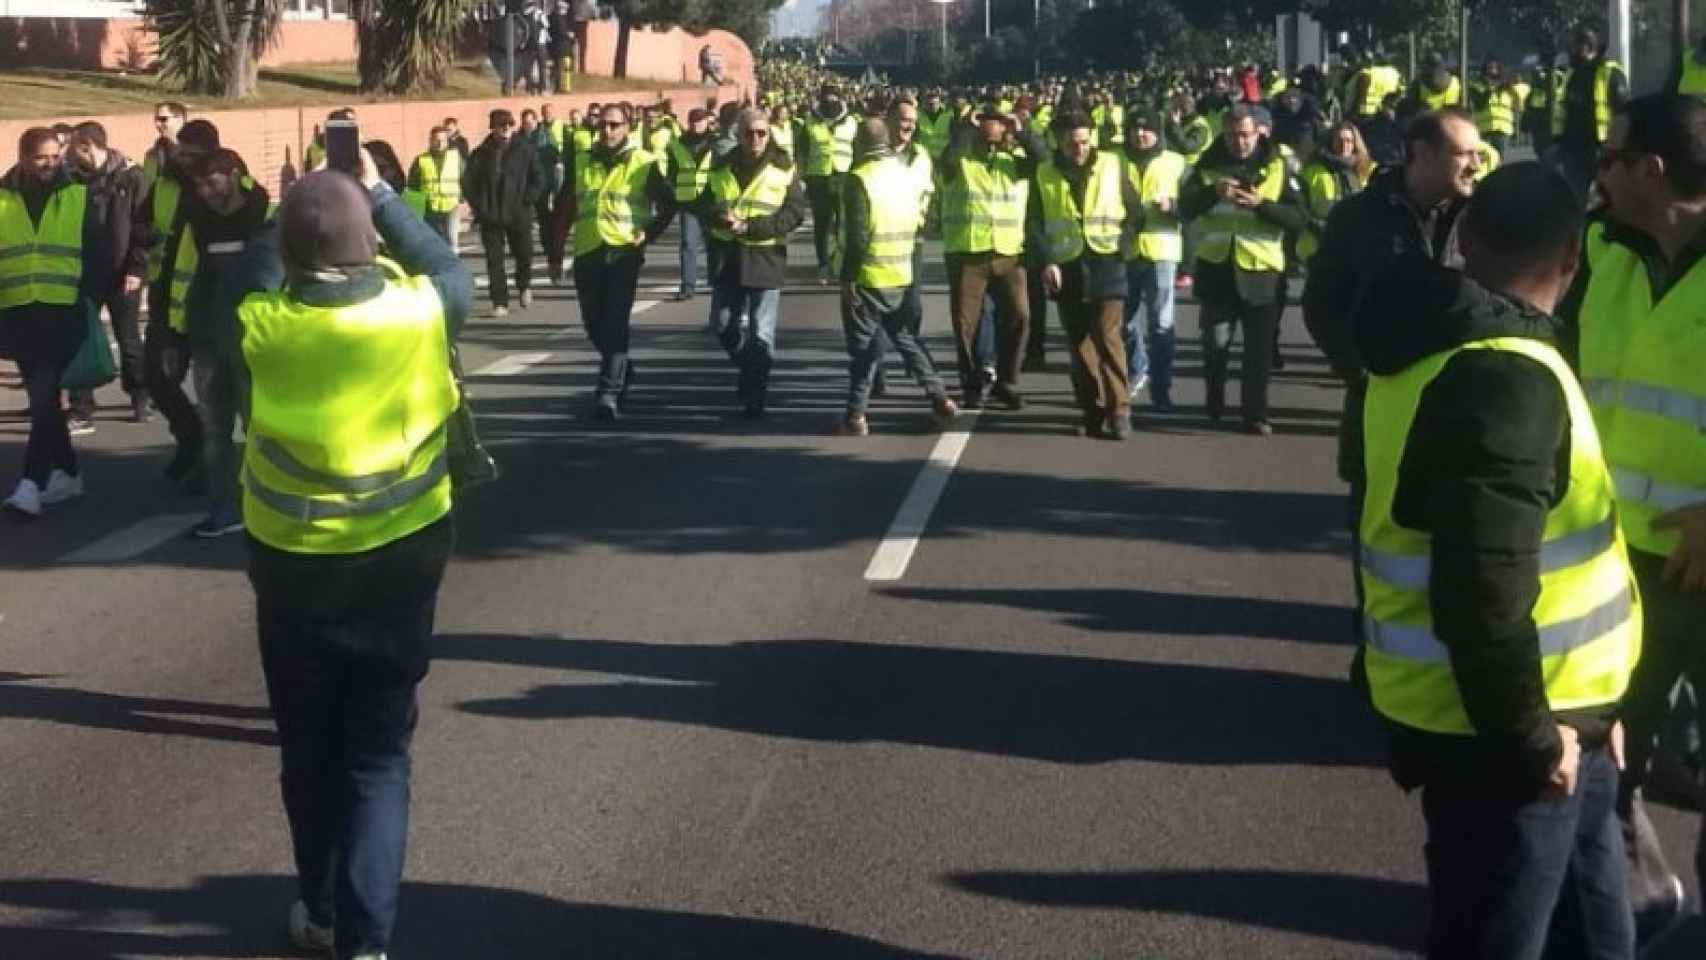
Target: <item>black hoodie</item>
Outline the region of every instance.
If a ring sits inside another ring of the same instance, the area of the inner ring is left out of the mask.
[[[1405,788],[1426,784],[1465,785],[1529,800],[1543,788],[1562,751],[1556,722],[1578,729],[1584,749],[1605,743],[1615,707],[1552,714],[1546,698],[1532,608],[1540,591],[1539,555],[1547,514],[1568,492],[1570,455],[1567,404],[1554,374],[1531,358],[1506,351],[1462,351],[1425,389],[1403,453],[1393,512],[1397,524],[1432,535],[1431,609],[1434,632],[1450,651],[1453,673],[1476,737],[1433,734],[1388,722],[1393,777]],[[1495,337],[1519,337],[1557,345],[1558,326],[1552,317],[1487,289],[1460,273],[1419,258],[1404,258],[1362,301],[1355,343],[1374,376],[1396,374],[1424,358],[1470,342]],[[1355,678],[1364,683],[1359,655]]]

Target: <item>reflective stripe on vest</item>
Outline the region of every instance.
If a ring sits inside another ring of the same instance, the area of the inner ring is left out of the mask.
[[[169,235],[173,227],[178,211],[181,189],[177,182],[167,175],[157,179],[153,192],[151,213],[153,226],[157,235],[163,238]],[[159,280],[162,272],[166,243],[162,241],[151,248],[148,255],[148,281],[153,282]]]
[[[82,241],[88,191],[82,184],[68,184],[54,189],[43,208],[39,224],[32,222],[22,194],[8,189],[0,189],[0,310],[34,303],[68,306],[76,302],[83,273]]]
[[[1024,248],[1024,222],[1030,181],[1018,177],[1016,158],[1004,151],[991,154],[985,161],[965,154],[957,159],[958,176],[945,183],[942,192],[941,215],[945,253],[994,253],[1004,256],[1018,255]]]
[[[1697,263],[1654,304],[1648,270],[1641,255],[1623,243],[1606,240],[1605,224],[1596,221],[1589,228],[1586,248],[1590,275],[1579,313],[1581,373],[1617,487],[1623,533],[1633,547],[1647,553],[1669,557],[1680,541],[1678,532],[1653,530],[1653,520],[1670,510],[1706,502],[1706,387],[1699,374],[1706,362],[1706,327],[1699,322],[1699,306],[1706,297],[1706,263]]]
[[[1305,202],[1312,220],[1325,220],[1340,198],[1338,194],[1338,180],[1331,170],[1318,163],[1311,163],[1302,170],[1301,178]],[[1300,258],[1307,261],[1319,251],[1319,240],[1314,229],[1303,230],[1297,239],[1296,249]]]
[[[1077,259],[1088,249],[1092,253],[1107,255],[1119,253],[1119,244],[1126,213],[1123,196],[1124,162],[1119,154],[1103,151],[1096,154],[1085,191],[1085,209],[1080,210],[1071,185],[1052,159],[1038,166],[1036,181],[1043,222],[1043,256],[1049,264],[1067,263]]]
[[[811,144],[811,152],[803,173],[808,176],[825,176],[839,172],[845,172],[850,168],[852,159],[852,143],[857,124],[851,116],[846,116],[833,125],[814,117],[806,123],[806,132]]]
[[[1261,219],[1253,210],[1242,208],[1226,201],[1220,201],[1198,221],[1199,237],[1198,254],[1211,263],[1223,264],[1231,260],[1237,268],[1249,272],[1277,272],[1285,270],[1284,233],[1282,229]],[[1255,190],[1265,201],[1276,202],[1282,197],[1286,176],[1285,160],[1276,150],[1263,168],[1262,179]],[[1226,175],[1215,169],[1199,169],[1198,174],[1206,185],[1211,186]]]
[[[1621,66],[1614,60],[1604,59],[1596,70],[1592,91],[1596,140],[1602,143],[1608,138],[1612,112],[1609,96],[1610,77],[1614,71],[1621,72]],[[1554,99],[1554,135],[1562,134],[1567,124],[1568,104],[1567,91],[1575,72],[1573,68],[1564,78]]]
[[[430,152],[422,154],[416,162],[420,169],[420,178],[425,196],[425,208],[428,213],[445,214],[454,211],[461,200],[461,156],[456,150],[447,150],[442,168]]]
[[[652,219],[651,202],[647,192],[649,180],[655,169],[655,158],[646,151],[630,145],[618,159],[616,167],[606,167],[602,161],[589,154],[579,160],[575,167],[577,204],[574,228],[574,255],[581,256],[602,246],[631,247],[643,243],[645,232]]]
[[[1180,183],[1186,169],[1186,161],[1179,153],[1164,149],[1144,164],[1129,160],[1126,166],[1129,181],[1144,204],[1142,224],[1126,251],[1126,260],[1143,259],[1154,262],[1165,261],[1177,262],[1182,259],[1182,239],[1180,223],[1175,213],[1161,213],[1155,205],[1162,200],[1177,201]]]
[[[1446,107],[1458,105],[1461,99],[1461,85],[1457,77],[1453,74],[1445,91],[1436,92],[1424,85],[1418,97],[1426,110],[1436,111]]]
[[[708,188],[719,204],[728,209],[735,218],[748,221],[774,215],[785,205],[793,178],[791,172],[766,162],[743,189],[731,168],[726,164],[715,167],[710,174]],[[708,223],[707,228],[712,237],[720,241],[755,247],[782,246],[785,238],[754,239],[735,234],[721,227]]]
[[[850,172],[863,186],[867,200],[867,234],[864,240],[863,258],[856,280],[857,285],[869,289],[901,289],[912,285],[912,256],[921,216],[916,179],[897,158],[887,157],[861,164]],[[840,231],[833,261],[835,271],[840,272],[841,254],[846,245],[847,217],[839,216]]]
[[[1365,117],[1373,116],[1378,113],[1386,96],[1399,90],[1403,84],[1403,79],[1397,68],[1385,65],[1371,65],[1359,71],[1369,77],[1363,100],[1359,105],[1358,115]]]
[[[243,469],[245,527],[257,540],[284,551],[311,554],[357,554],[399,539],[443,517],[451,509],[445,424],[459,401],[450,370],[443,307],[429,278],[415,277],[387,282],[383,292],[367,302],[341,307],[312,307],[292,301],[282,292],[251,295],[239,308],[243,352],[251,377],[251,413]]]
[[[1548,702],[1553,711],[1607,705],[1622,697],[1640,649],[1640,608],[1617,515],[1616,497],[1586,397],[1556,348],[1531,339],[1503,338],[1475,342],[1422,359],[1397,375],[1371,377],[1364,415],[1367,496],[1362,519],[1359,564],[1363,588],[1364,665],[1374,705],[1387,719],[1433,733],[1472,735],[1475,731],[1458,693],[1447,645],[1433,632],[1431,588],[1433,537],[1426,531],[1401,526],[1393,512],[1409,436],[1425,392],[1455,356],[1466,350],[1498,350],[1525,356],[1551,371],[1566,398],[1569,415],[1570,484],[1562,500],[1549,510],[1540,545],[1540,591],[1532,609]]]
[[[187,332],[187,295],[198,270],[200,253],[192,227],[186,222],[182,227],[167,290],[167,323],[169,328],[180,334]]]
[[[694,159],[691,150],[678,138],[670,144],[670,152],[674,161],[673,187],[676,203],[685,204],[695,201],[708,183],[713,151],[707,149],[701,157]]]

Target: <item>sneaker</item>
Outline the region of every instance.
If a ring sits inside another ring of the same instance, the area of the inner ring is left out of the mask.
[[[861,414],[849,414],[837,423],[836,435],[862,437],[869,435],[869,427],[867,418]]]
[[[1016,411],[1023,409],[1026,404],[1022,395],[1013,385],[1003,383],[997,383],[991,393],[992,398],[998,402],[1007,410]]]
[[[27,517],[39,517],[43,512],[42,492],[34,481],[27,479],[21,479],[11,495],[0,504],[6,510]]]
[[[351,960],[387,960],[387,954],[380,952],[366,952],[354,956]]]
[[[67,424],[70,435],[74,437],[93,435],[96,431],[95,425],[88,417],[74,415],[68,418]]]
[[[66,502],[84,495],[84,483],[80,475],[71,475],[60,469],[54,469],[51,473],[47,484],[41,495],[41,504],[52,505]]]
[[[509,314],[507,305],[495,305],[492,309],[491,316],[495,319],[501,319],[506,318]]]
[[[151,404],[146,394],[139,391],[131,396],[131,422],[140,424],[152,422]]]
[[[828,266],[820,266],[818,272],[817,283],[821,286],[829,286],[832,282],[832,273]]]
[[[242,521],[235,518],[210,516],[192,529],[194,537],[201,539],[215,539],[244,530]]]
[[[1115,441],[1122,442],[1128,438],[1131,432],[1131,422],[1129,411],[1122,410],[1109,414],[1103,426],[1104,437]]]
[[[998,377],[996,367],[992,365],[987,365],[982,368],[981,373],[982,379],[986,389],[995,385],[998,381]]]
[[[525,310],[529,309],[533,303],[533,293],[531,289],[525,289],[520,292],[519,301],[520,309]]]
[[[618,403],[615,397],[607,394],[599,397],[595,400],[593,412],[594,419],[601,421],[610,422],[616,421],[619,417]]]
[[[1643,951],[1649,950],[1673,932],[1686,917],[1687,898],[1685,888],[1680,878],[1672,873],[1666,886],[1666,895],[1635,911],[1635,922],[1638,947]]]
[[[1244,432],[1251,435],[1264,437],[1272,435],[1273,431],[1271,424],[1264,420],[1257,420],[1253,421],[1246,421],[1244,425]]]
[[[330,956],[334,951],[334,929],[330,926],[321,926],[313,921],[304,902],[298,901],[292,904],[287,913],[287,933],[290,943],[300,950]]]
[[[956,418],[960,408],[956,403],[944,394],[932,397],[932,407],[933,415],[938,424],[945,426]]]
[[[679,290],[673,296],[674,302],[684,302],[692,299],[694,295],[693,291]]]

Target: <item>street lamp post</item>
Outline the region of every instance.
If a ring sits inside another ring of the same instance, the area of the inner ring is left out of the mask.
[[[928,0],[941,8],[941,47],[942,61],[945,66],[947,51],[947,14],[948,8],[955,0]]]

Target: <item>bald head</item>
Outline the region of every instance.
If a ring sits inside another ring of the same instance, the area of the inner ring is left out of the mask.
[[[891,143],[888,123],[882,117],[873,117],[862,120],[855,131],[853,148],[856,155],[867,155],[876,151],[889,148]]]

